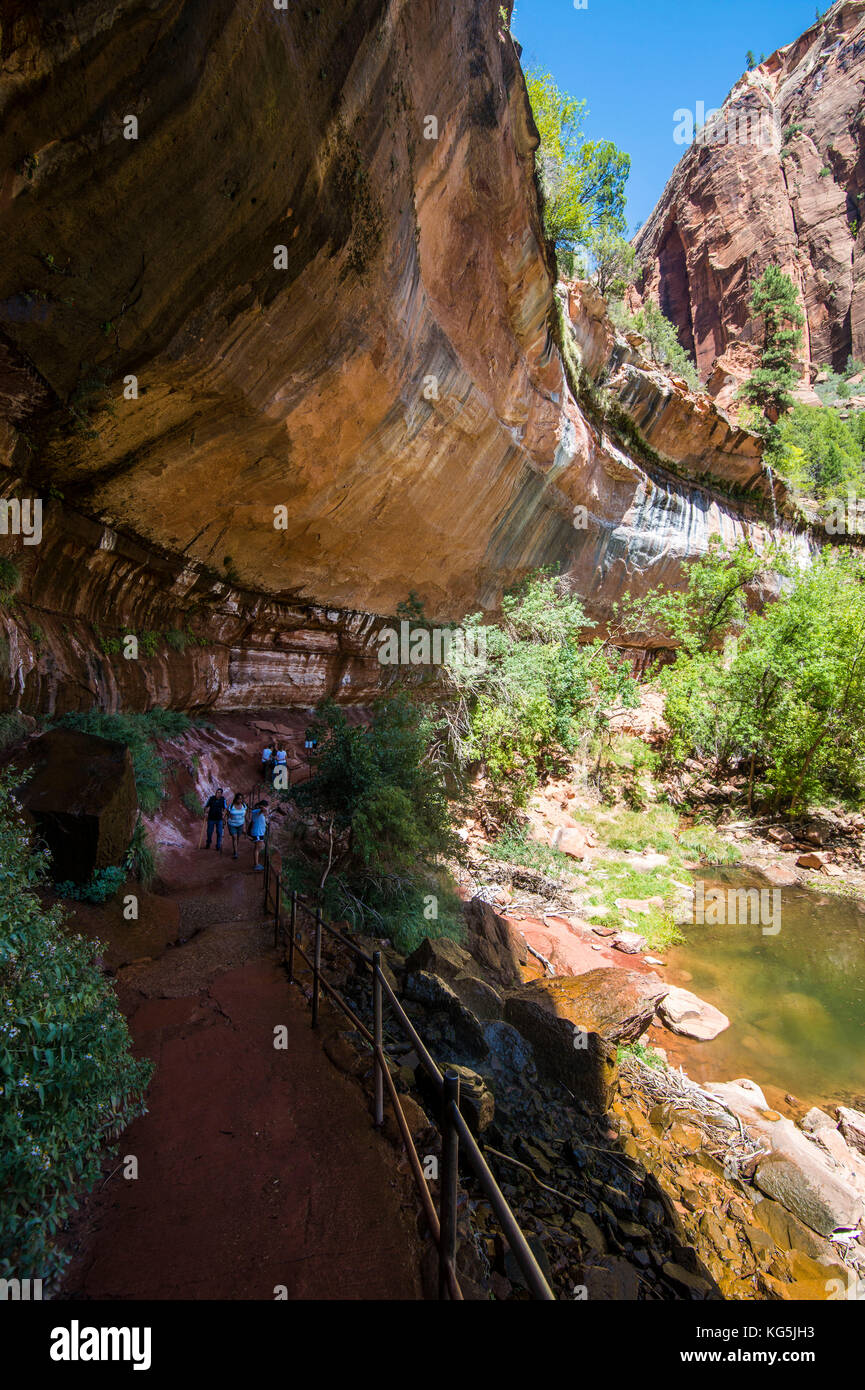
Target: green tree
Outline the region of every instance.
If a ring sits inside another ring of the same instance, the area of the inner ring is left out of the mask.
[[[763,342],[760,365],[741,389],[741,395],[763,414],[765,431],[770,437],[778,420],[794,404],[792,392],[799,380],[801,364],[798,355],[802,340],[801,328],[804,323],[804,317],[793,281],[775,264],[770,264],[752,288],[751,310],[763,323]]]
[[[592,280],[601,294],[622,298],[636,279],[636,252],[619,230],[607,224],[603,224],[590,233],[587,243],[593,266]]]
[[[637,688],[628,665],[613,647],[611,638],[587,640],[593,624],[587,619],[580,598],[569,593],[563,582],[547,572],[539,572],[503,598],[501,622],[487,625],[479,613],[467,618],[463,626],[470,633],[482,630],[484,642],[466,641],[466,655],[452,655],[445,672],[448,687],[443,700],[442,739],[449,756],[460,769],[483,763],[495,800],[506,813],[525,803],[539,777],[604,735],[613,711],[638,704]]]
[[[625,225],[625,187],[630,169],[630,157],[609,141],[590,141],[585,135],[586,103],[562,93],[551,75],[536,69],[526,74],[527,91],[540,138],[536,160],[544,202],[545,229],[559,256],[572,256],[579,246],[586,245],[591,234],[603,226],[622,232]]]
[[[415,944],[418,935],[451,934],[459,930],[454,896],[441,874],[444,859],[458,855],[460,844],[451,827],[449,797],[441,768],[428,756],[432,732],[430,719],[401,692],[375,705],[369,724],[351,724],[342,709],[329,700],[318,707],[310,730],[319,743],[313,761],[313,777],[291,790],[294,801],[318,824],[323,852],[296,864],[302,888],[315,890],[330,913],[360,923],[368,920],[390,933],[403,948]],[[435,919],[424,919],[422,902],[432,887],[442,899],[442,909]]]
[[[746,65],[748,72],[754,69],[756,65],[756,60],[754,52],[752,50],[748,50],[746,56]]]
[[[668,611],[670,634],[683,637],[675,660],[659,677],[666,694],[665,715],[671,732],[667,756],[674,761],[693,755],[710,759],[718,776],[743,763],[748,769],[748,797],[774,809],[799,812],[810,803],[833,795],[860,800],[865,789],[865,557],[855,552],[825,550],[805,569],[795,569],[779,551],[765,558],[765,572],[753,569],[746,555],[728,552],[729,582],[724,581],[722,551],[689,567],[689,588]],[[753,583],[767,588],[771,568],[785,578],[761,613],[749,610],[738,582],[751,571]],[[655,603],[662,604],[667,596],[657,593]]]
[[[97,964],[98,944],[67,931],[61,906],[45,907],[34,890],[46,879],[46,856],[33,852],[13,785],[19,779],[7,770],[0,775],[0,1032],[0,1189],[0,1277],[41,1278],[55,1286],[67,1258],[53,1244],[58,1231],[76,1205],[76,1192],[89,1189],[99,1175],[104,1146],[144,1109],[143,1094],[152,1069],[149,1063],[131,1058],[127,1027],[111,985]]]

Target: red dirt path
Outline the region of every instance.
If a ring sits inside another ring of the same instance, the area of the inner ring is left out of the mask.
[[[121,1136],[114,1169],[126,1154],[138,1159],[138,1179],[124,1179],[122,1165],[85,1204],[67,1245],[74,1251],[62,1297],[74,1299],[273,1299],[279,1285],[290,1299],[417,1299],[421,1294],[415,1202],[393,1151],[373,1128],[364,1092],[330,1063],[300,990],[289,985],[261,912],[262,875],[254,875],[248,841],[237,864],[229,854],[175,846],[161,861],[164,886],[183,912],[208,922],[188,942],[118,971],[118,994],[129,1021],[135,1052],[156,1062],[146,1114]],[[274,1028],[287,1029],[287,1048],[274,1048]]]

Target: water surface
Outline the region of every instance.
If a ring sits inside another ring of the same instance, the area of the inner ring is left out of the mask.
[[[697,1081],[726,1080],[746,1076],[773,1091],[789,1092],[808,1104],[846,1103],[865,1109],[865,903],[799,888],[781,888],[781,928],[777,935],[764,935],[759,925],[684,925],[685,943],[664,953],[669,968],[661,972],[670,983],[683,985],[720,1008],[731,1020],[731,1027],[709,1044],[675,1040],[664,1029],[652,1035]],[[766,881],[756,871],[720,868],[705,871],[706,887],[767,887]]]

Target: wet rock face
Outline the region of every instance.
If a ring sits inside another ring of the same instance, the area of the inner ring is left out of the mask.
[[[687,150],[637,241],[638,256],[648,264],[643,288],[677,324],[681,343],[695,353],[700,375],[725,405],[750,369],[755,327],[749,307],[751,281],[771,262],[779,263],[799,287],[806,312],[805,362],[843,367],[849,355],[865,357],[865,286],[863,282],[861,208],[865,186],[862,71],[865,60],[865,10],[859,0],[834,5],[829,16],[740,80],[731,93],[716,126]]]
[[[535,133],[515,49],[493,3],[377,6],[369,0],[338,0],[311,21],[303,8],[204,0],[126,8],[100,0],[63,7],[0,0],[7,77],[2,89],[0,318],[0,494],[44,497],[44,540],[31,548],[4,538],[22,572],[18,610],[0,614],[0,701],[29,709],[308,705],[327,695],[364,701],[382,679],[370,630],[414,590],[433,619],[496,604],[503,589],[540,564],[561,565],[601,619],[624,590],[674,581],[712,529],[738,535],[746,523],[734,489],[760,490],[755,442],[681,389],[621,358],[610,388],[654,449],[679,461],[679,481],[658,483],[572,398],[551,327],[556,311],[534,180]],[[129,629],[156,633],[159,649],[139,663],[109,659],[108,646]],[[591,371],[599,325],[575,303],[573,329]],[[734,491],[719,501],[694,492],[690,480],[708,472]]]
[[[55,729],[28,742],[24,764],[32,774],[19,792],[22,804],[35,823],[38,836],[45,841],[51,853],[53,877],[58,881],[86,882],[96,870],[118,863],[127,849],[135,824],[138,806],[130,751],[123,744],[67,729]]]

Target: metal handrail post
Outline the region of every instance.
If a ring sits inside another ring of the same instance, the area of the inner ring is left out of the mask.
[[[275,889],[274,926],[274,948],[278,943],[278,935],[280,918],[281,896],[281,871],[276,872]]]
[[[263,911],[266,916],[268,907],[270,880],[270,858],[269,845],[265,841],[264,856],[264,904]]]
[[[382,1056],[383,1042],[383,1001],[381,981],[381,965],[382,951],[376,949],[373,953],[373,1026],[375,1057],[374,1080],[374,1123],[377,1128],[382,1127],[384,1120],[384,1085]]]
[[[449,1291],[450,1272],[456,1273],[457,1204],[458,1184],[459,1136],[452,1113],[459,1108],[460,1081],[457,1073],[447,1070],[443,1079],[441,1122],[442,1140],[442,1164],[440,1184],[439,1295],[439,1299],[447,1299]]]
[[[293,983],[293,977],[295,945],[297,906],[297,891],[293,890],[291,896],[290,924],[289,933],[288,976],[289,984]]]
[[[312,1027],[316,1028],[318,1024],[321,962],[322,926],[322,915],[320,907],[316,912],[315,928],[313,983],[312,1010]]]

